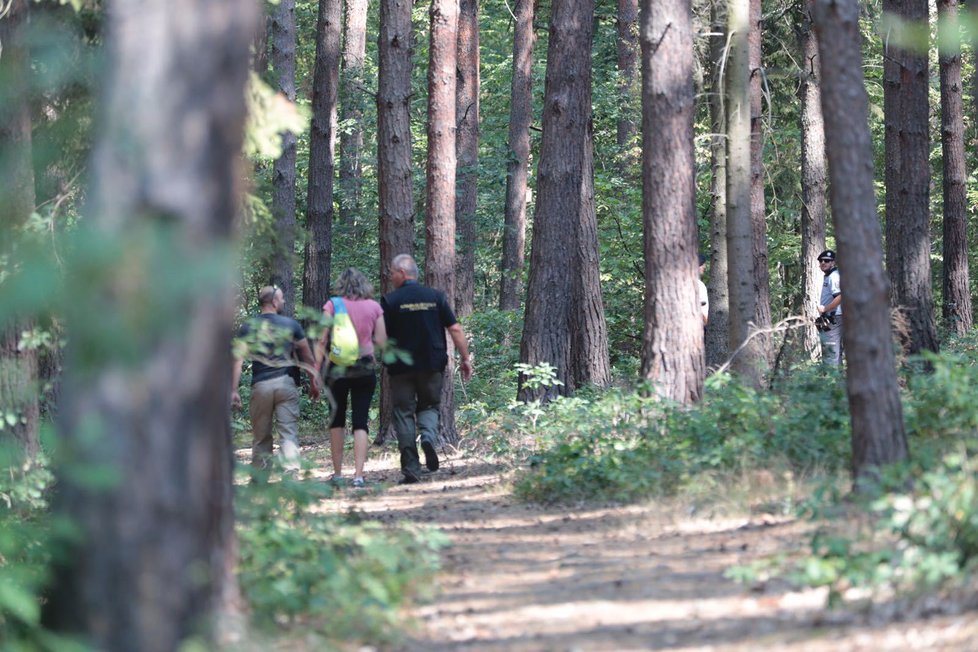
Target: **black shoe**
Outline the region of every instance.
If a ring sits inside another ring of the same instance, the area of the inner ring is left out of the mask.
[[[419,482],[419,478],[413,475],[405,473],[405,475],[398,481],[398,485],[405,485],[414,484]]]
[[[428,470],[433,472],[438,470],[439,466],[439,460],[433,444],[427,441],[422,441],[421,445],[425,455],[425,464]]]

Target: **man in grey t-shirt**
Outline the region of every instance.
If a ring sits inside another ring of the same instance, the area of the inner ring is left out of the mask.
[[[833,250],[829,249],[818,255],[818,263],[824,276],[818,309],[824,323],[828,325],[827,330],[820,329],[820,338],[822,349],[823,363],[834,366],[840,365],[843,353],[842,330],[842,295],[840,283],[840,275],[835,263],[836,255]]]

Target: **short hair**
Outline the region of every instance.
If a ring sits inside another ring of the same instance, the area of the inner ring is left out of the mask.
[[[417,279],[419,273],[417,263],[411,255],[407,254],[400,254],[395,256],[391,263],[391,269],[402,271],[408,278]]]
[[[259,306],[272,306],[276,294],[279,290],[278,286],[272,285],[262,287],[258,294]]]
[[[368,299],[373,297],[373,286],[362,272],[355,268],[351,267],[343,271],[337,280],[335,286],[335,291],[337,295],[344,297],[359,299]]]
[[[707,261],[707,257],[703,254],[699,254],[698,257],[698,263],[700,266],[705,265]]]

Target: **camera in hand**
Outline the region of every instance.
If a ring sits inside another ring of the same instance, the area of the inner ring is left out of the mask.
[[[817,329],[818,330],[824,332],[831,330],[836,321],[834,315],[821,314],[813,320]]]

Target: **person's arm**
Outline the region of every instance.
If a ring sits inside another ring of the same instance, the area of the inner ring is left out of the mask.
[[[830,313],[837,309],[841,303],[842,298],[842,294],[839,293],[827,304],[823,306],[819,306],[820,313]]]
[[[473,373],[473,365],[469,354],[467,341],[462,326],[457,322],[447,329],[460,356],[460,367],[464,381],[468,381],[471,377]]]
[[[309,375],[311,379],[310,394],[314,400],[319,398],[320,394],[320,386],[319,375],[316,370],[316,361],[314,357],[307,338],[304,338],[296,344],[296,349],[300,361],[306,365],[305,370]]]
[[[386,324],[383,313],[381,312],[375,321],[373,333],[373,342],[376,349],[382,351],[387,342]]]
[[[242,403],[238,387],[242,373],[243,360],[237,357],[234,361],[232,379],[231,405],[237,408],[242,406]]]

